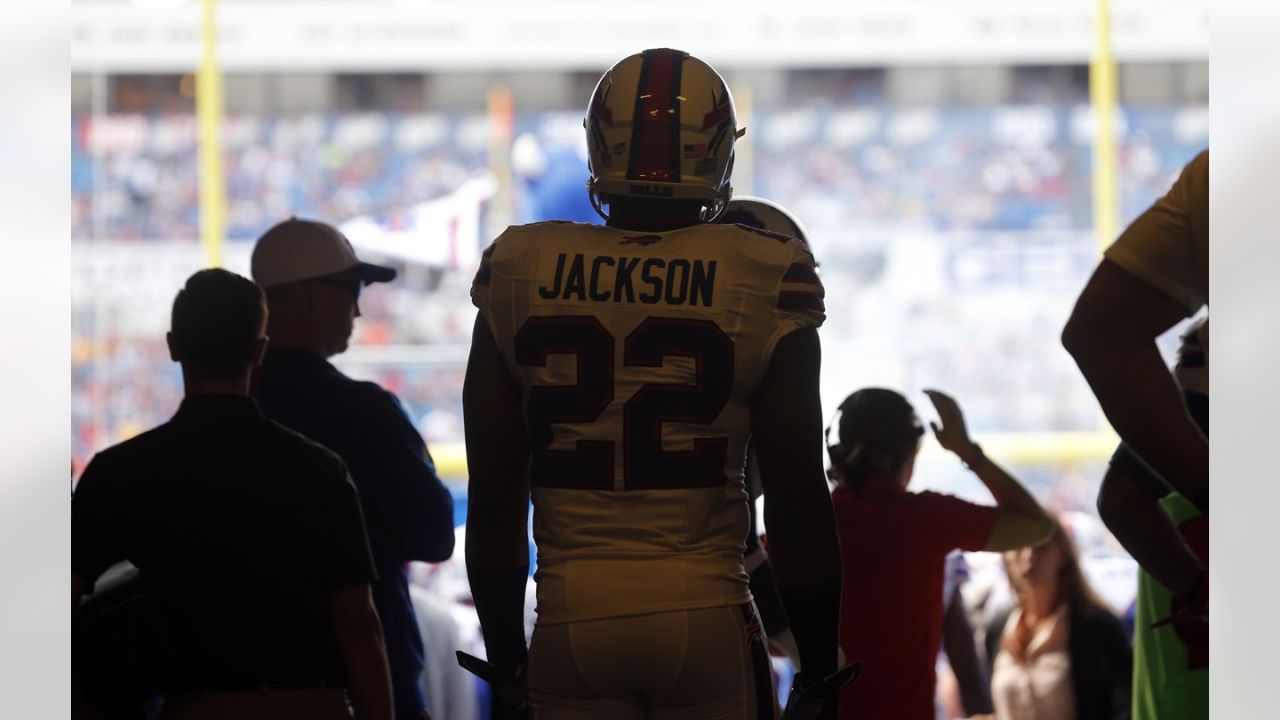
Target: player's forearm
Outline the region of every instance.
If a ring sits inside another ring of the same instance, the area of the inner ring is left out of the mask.
[[[770,529],[770,560],[774,568],[778,591],[800,654],[802,671],[810,675],[825,676],[836,670],[836,660],[842,583],[840,553],[833,512],[829,500],[803,513],[788,512],[782,507],[770,513],[769,501],[766,496],[766,524]]]
[[[1181,594],[1197,582],[1202,571],[1201,564],[1173,523],[1172,519],[1156,500],[1135,486],[1132,480],[1113,467],[1104,478],[1098,501],[1099,514],[1104,523],[1134,560],[1155,579],[1176,595]]]
[[[1101,343],[1093,343],[1071,351],[1099,401],[1109,421],[1126,444],[1174,488],[1204,512],[1208,512],[1209,453],[1207,440],[1191,420],[1176,384],[1166,368],[1153,341],[1126,343],[1116,341],[1105,346]]]
[[[840,550],[834,511],[829,495],[825,491],[826,481],[817,477],[809,484],[812,488],[805,496],[799,497],[777,493],[771,496],[766,493],[764,516],[765,525],[768,530],[769,554],[778,588],[801,588],[821,585],[833,579],[840,580],[842,572]]]
[[[525,591],[528,579],[527,500],[518,504],[515,498],[486,500],[472,496],[469,500],[466,542],[466,563],[473,599],[481,626],[489,661],[509,667],[524,663],[526,653],[523,619]]]
[[[524,600],[528,577],[528,560],[519,566],[502,568],[472,562],[468,553],[468,576],[475,606],[481,627],[488,661],[506,668],[514,668],[526,663],[527,653],[524,631]]]
[[[779,594],[788,617],[800,660],[800,670],[811,677],[826,677],[837,669],[839,623],[841,592],[841,580],[837,576],[820,585],[803,588],[779,588]]]

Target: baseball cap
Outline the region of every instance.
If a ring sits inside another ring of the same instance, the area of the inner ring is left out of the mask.
[[[267,230],[256,242],[251,259],[251,271],[254,281],[264,288],[305,280],[340,275],[358,279],[365,284],[392,281],[398,273],[391,267],[363,262],[357,257],[348,239],[332,225],[319,221],[291,217]]]

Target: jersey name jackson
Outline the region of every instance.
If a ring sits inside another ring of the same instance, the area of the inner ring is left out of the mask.
[[[553,271],[538,279],[538,296],[544,300],[571,300],[598,303],[639,303],[647,305],[665,304],[670,306],[713,307],[715,291],[716,260],[647,258],[603,255],[591,257],[578,253],[559,253]]]

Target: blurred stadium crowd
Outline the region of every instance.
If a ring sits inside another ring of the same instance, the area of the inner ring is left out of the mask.
[[[1097,428],[1097,409],[1054,337],[1098,253],[1090,206],[1092,115],[1080,100],[987,106],[907,107],[835,94],[782,107],[757,107],[747,118],[747,171],[737,190],[777,200],[805,222],[833,305],[848,308],[823,329],[829,388],[823,394],[843,395],[850,387],[878,383],[914,391],[926,384],[950,388],[963,397],[974,431],[1087,431]],[[492,120],[485,113],[332,112],[290,115],[228,117],[223,128],[229,252],[290,213],[342,222],[362,216],[390,229],[404,224],[403,209],[446,194],[469,178],[494,173]],[[123,246],[145,264],[152,247],[196,244],[198,236],[197,120],[190,113],[96,114],[75,112],[72,119],[72,239],[76,247]],[[474,267],[403,267],[403,282],[366,293],[351,353],[338,359],[347,371],[376,379],[401,397],[430,443],[461,440],[460,378],[473,315],[463,298]],[[73,474],[98,450],[166,419],[180,398],[180,377],[159,335],[130,331],[107,302],[73,302]],[[576,111],[517,115],[510,216],[519,222],[562,216],[587,221]],[[1208,141],[1208,106],[1193,104],[1125,106],[1118,120],[1121,220],[1132,218],[1168,186],[1183,163]],[[1057,467],[1052,479],[1065,490],[1059,508],[1092,510],[1092,485],[1082,482],[1077,498]],[[378,349],[412,347],[434,352],[439,362],[399,361]],[[1033,487],[1042,467],[1024,471]],[[481,244],[494,233],[482,223]]]
[[[1088,106],[1015,105],[986,108],[911,108],[824,103],[792,109],[762,110],[750,119],[756,192],[790,203],[820,238],[906,229],[942,231],[1068,229],[1091,229],[1090,194],[1092,115]],[[381,215],[444,194],[489,166],[490,119],[478,113],[317,113],[286,117],[229,117],[222,129],[228,192],[228,239],[250,240],[289,213],[342,219],[360,215]],[[197,121],[193,115],[75,115],[72,120],[72,239],[192,241],[198,237]],[[1122,207],[1126,218],[1142,210],[1208,135],[1208,107],[1143,107],[1124,109],[1119,121]],[[538,127],[537,118],[524,118],[521,126]]]

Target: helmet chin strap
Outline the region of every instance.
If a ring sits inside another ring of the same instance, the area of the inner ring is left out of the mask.
[[[607,223],[610,219],[609,215],[603,208],[603,203],[599,193],[594,190],[589,181],[588,186],[588,191],[590,202],[597,213]]]
[[[701,221],[707,223],[714,223],[724,213],[732,196],[733,190],[731,185],[727,183],[719,190],[716,197],[705,203],[698,216]],[[593,208],[602,219],[607,223],[611,220],[611,214],[604,209],[605,203],[601,195],[595,188],[594,179],[589,179],[586,184],[590,202]]]
[[[727,182],[722,188],[713,201],[706,206],[702,213],[703,221],[709,223],[715,223],[725,211],[732,196],[732,187]]]

